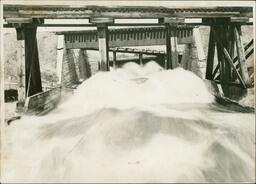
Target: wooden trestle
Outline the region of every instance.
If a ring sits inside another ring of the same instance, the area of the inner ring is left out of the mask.
[[[112,7],[90,6],[75,7],[63,6],[28,6],[4,5],[4,18],[7,23],[4,27],[16,27],[18,44],[18,58],[20,69],[19,73],[20,77],[19,96],[19,100],[23,102],[26,97],[42,92],[42,88],[37,44],[36,35],[37,26],[44,25],[44,19],[50,18],[55,19],[72,18],[89,19],[90,24],[87,26],[94,26],[98,29],[94,31],[71,32],[57,33],[65,36],[65,49],[90,49],[99,50],[100,56],[100,71],[109,71],[109,51],[113,51],[113,66],[116,66],[116,53],[123,51],[114,48],[120,47],[158,45],[166,45],[166,51],[167,69],[172,69],[178,66],[189,68],[190,63],[185,62],[186,58],[191,54],[191,49],[194,43],[193,30],[194,27],[185,23],[185,18],[203,18],[203,22],[197,25],[205,25],[210,26],[210,32],[206,71],[206,79],[214,81],[221,84],[225,96],[230,97],[234,96],[234,90],[229,86],[236,86],[242,89],[245,89],[251,86],[246,64],[246,59],[253,53],[252,40],[244,49],[241,37],[241,25],[246,25],[252,16],[252,7],[243,7],[179,8],[147,7]],[[154,18],[159,20],[157,26],[146,28],[108,29],[111,26],[115,26],[115,19],[120,18]],[[139,54],[138,62],[142,65],[143,54],[150,54],[162,57],[164,53],[150,53],[147,51],[139,51],[126,49],[122,52],[131,52]],[[185,44],[185,53],[180,64],[179,62],[177,44]],[[63,43],[57,47],[63,52]],[[58,63],[59,73],[61,73],[61,63]],[[58,54],[58,58],[61,58],[61,54]]]
[[[206,73],[206,79],[212,80],[217,83],[221,84],[223,90],[224,96],[232,98],[236,98],[238,92],[234,92],[236,88],[230,86],[236,86],[244,89],[252,87],[249,77],[248,70],[246,64],[246,60],[253,52],[253,47],[246,53],[245,53],[252,44],[253,40],[249,42],[244,49],[243,44],[241,37],[241,25],[234,25],[227,19],[216,19],[214,20],[204,20],[207,21],[212,22],[213,25],[210,26],[210,36],[209,41],[207,62]],[[214,59],[216,55],[218,63],[214,65]],[[215,22],[220,23],[218,26],[214,25]],[[215,55],[215,49],[216,48],[217,52]]]

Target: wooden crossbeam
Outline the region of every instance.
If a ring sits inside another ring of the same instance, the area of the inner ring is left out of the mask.
[[[219,38],[215,30],[214,29],[213,27],[213,31],[215,38],[221,49],[220,49],[229,63],[230,65],[233,69],[237,76],[239,80],[242,85],[243,88],[246,88],[246,86],[245,82],[240,74],[237,70],[228,52],[219,39]]]
[[[241,84],[237,82],[224,82],[216,79],[216,80],[213,81],[217,83],[217,84],[221,84],[230,86],[234,86],[241,87]]]
[[[107,24],[111,24],[112,23],[113,24],[114,23],[114,19],[109,17],[91,17],[89,20],[90,23],[95,24],[103,24],[101,23]]]
[[[231,17],[230,20],[232,22],[249,22],[249,17]]]
[[[139,64],[140,64],[140,58],[125,58],[123,59],[117,59],[116,62],[116,67],[119,66],[124,63],[129,62],[135,62]],[[149,61],[153,60],[156,61],[158,58],[158,56],[143,56],[143,58],[142,58],[145,63],[145,61]],[[114,61],[112,60],[111,60],[109,61],[111,65]]]
[[[152,18],[175,17],[195,18],[206,17],[214,17],[212,18],[221,17],[253,17],[253,11],[252,7],[201,7],[197,8],[193,7],[172,7],[174,8],[168,7],[140,6],[113,6],[109,7],[99,6],[86,6],[74,7],[66,5],[51,6],[41,5],[36,6],[22,5],[4,5],[4,18],[17,17],[45,18],[72,18],[76,19],[80,18],[101,17],[129,18]]]
[[[4,20],[10,24],[17,23],[32,23],[33,22],[32,18],[7,18]]]
[[[113,48],[109,48],[109,51],[117,52],[126,53],[131,53],[138,54],[140,53],[150,55],[165,55],[167,54],[163,51],[153,50],[140,49],[130,48],[122,48],[117,47]]]
[[[42,23],[44,24],[38,24],[38,27],[95,27],[95,25],[93,24],[62,24],[58,23],[54,24],[48,24]],[[134,23],[130,22],[132,23],[115,23],[110,25],[113,26],[118,26],[122,27],[133,26],[160,26],[165,24],[163,23]],[[206,26],[223,25],[219,23],[204,23],[206,22],[199,23],[187,22],[186,25],[193,26]],[[253,22],[230,22],[230,25],[253,25]],[[3,25],[4,28],[10,28],[17,27],[16,24],[17,23],[8,23]]]

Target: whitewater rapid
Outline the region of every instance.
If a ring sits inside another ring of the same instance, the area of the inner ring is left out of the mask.
[[[54,111],[46,116],[38,117],[24,117],[20,120],[14,122],[6,128],[5,148],[2,177],[4,182],[255,182],[255,125],[254,114],[233,112],[215,103],[214,98],[209,92],[202,80],[193,73],[179,68],[172,70],[164,70],[153,61],[142,67],[134,63],[128,63],[122,68],[108,72],[99,72],[81,84],[71,97],[63,103]]]

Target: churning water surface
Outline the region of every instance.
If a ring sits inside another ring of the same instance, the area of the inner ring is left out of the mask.
[[[246,182],[255,182],[255,125],[254,114],[234,112],[216,104],[213,97],[206,88],[203,81],[193,73],[180,68],[172,70],[164,70],[153,61],[142,67],[134,63],[128,63],[123,68],[108,72],[100,72],[93,76],[78,87],[73,96],[60,105],[54,112],[42,117],[24,117],[20,120],[14,122],[6,128],[5,157],[2,174],[4,182],[155,182],[223,182],[227,181]]]

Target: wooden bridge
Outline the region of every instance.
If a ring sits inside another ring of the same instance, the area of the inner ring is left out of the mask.
[[[81,6],[77,7],[65,6],[36,6],[4,5],[4,11],[3,15],[6,23],[3,27],[14,27],[17,32],[17,38],[19,41],[18,48],[20,71],[19,101],[23,101],[28,97],[42,92],[41,80],[36,35],[37,26],[85,26],[98,28],[92,31],[62,32],[57,34],[65,36],[65,49],[86,49],[99,50],[100,56],[100,70],[105,71],[109,71],[109,51],[115,52],[138,52],[141,59],[143,54],[151,54],[166,57],[166,69],[172,69],[179,66],[186,66],[180,63],[177,48],[178,44],[185,44],[184,58],[191,54],[191,50],[195,44],[198,47],[199,38],[197,37],[198,33],[194,28],[201,25],[210,26],[210,33],[206,66],[206,79],[215,81],[221,84],[225,96],[232,98],[238,95],[237,90],[234,90],[234,85],[241,90],[252,86],[251,85],[246,64],[246,60],[253,52],[252,44],[248,44],[244,49],[241,37],[241,26],[253,24],[248,20],[253,17],[252,7],[200,7],[196,8],[178,7],[157,7],[141,6],[137,7],[133,6],[106,7],[98,6]],[[118,47],[139,46],[147,46],[150,45],[166,45],[166,53],[154,53],[150,51],[140,51],[125,49],[123,50]],[[89,24],[45,24],[45,19],[89,19]],[[116,19],[158,19],[157,23],[148,24],[134,23],[116,23]],[[194,23],[186,23],[187,18],[200,18],[202,22]],[[108,29],[112,26],[133,26],[132,28],[112,29]],[[217,63],[213,63],[215,55],[217,58]],[[216,48],[217,54],[214,53]]]

